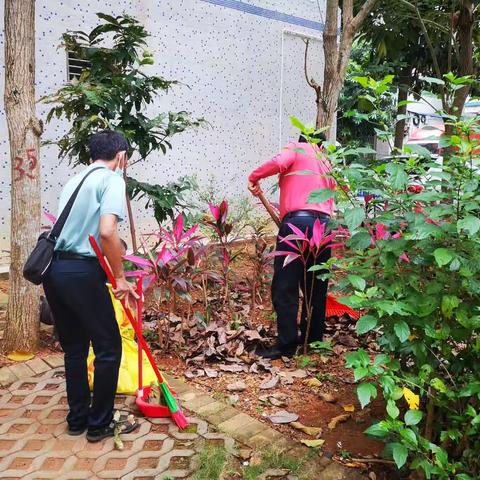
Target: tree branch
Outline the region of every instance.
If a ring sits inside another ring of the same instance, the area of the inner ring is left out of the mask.
[[[315,88],[313,84],[309,79],[307,65],[308,53],[309,43],[309,39],[305,39],[307,40],[304,40],[305,45],[304,62],[304,70],[306,81],[309,86],[313,88]]]
[[[420,24],[423,35],[424,34],[432,59],[434,65],[434,69],[436,73],[438,78],[441,79],[442,77],[441,71],[439,65],[437,56],[434,50],[432,42],[427,30],[423,19],[417,6],[406,0],[398,0],[402,3],[413,10],[415,12]]]
[[[368,15],[370,14],[378,0],[367,0],[362,6],[360,10],[354,18],[352,24],[355,32],[357,31],[365,20]]]

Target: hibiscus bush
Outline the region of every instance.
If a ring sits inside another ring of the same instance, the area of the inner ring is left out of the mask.
[[[346,256],[336,262],[343,275],[338,287],[352,291],[347,304],[364,312],[357,324],[357,332],[361,335],[376,329],[381,353],[373,357],[361,349],[347,355],[347,366],[353,369],[360,403],[364,408],[375,398],[382,397],[386,408],[385,417],[367,429],[365,433],[386,441],[385,455],[394,460],[398,468],[416,470],[421,478],[466,480],[480,478],[480,263],[480,176],[479,171],[480,133],[479,118],[457,118],[444,116],[444,120],[452,125],[455,134],[441,139],[440,145],[449,157],[433,159],[425,149],[418,148],[407,157],[365,165],[355,163],[355,152],[325,145],[334,167],[334,175],[340,186],[336,195],[340,211],[338,221],[349,229]],[[446,88],[461,88],[463,79],[446,78]]]

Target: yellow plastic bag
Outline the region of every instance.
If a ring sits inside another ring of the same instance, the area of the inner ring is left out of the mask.
[[[126,315],[120,302],[113,296],[110,285],[108,286],[120,332],[122,341],[122,354],[117,387],[117,393],[121,394],[134,395],[138,387],[138,348],[135,339],[135,332]],[[143,353],[143,386],[148,386],[157,380],[156,376],[147,358]],[[94,373],[94,355],[92,347],[90,347],[87,363],[88,373],[88,378],[90,389],[93,389]]]

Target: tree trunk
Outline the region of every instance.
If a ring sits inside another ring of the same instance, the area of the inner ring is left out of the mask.
[[[473,0],[462,0],[460,4],[458,21],[456,30],[457,32],[460,64],[457,72],[453,72],[458,76],[469,76],[475,73],[473,58],[473,40],[474,28],[476,17],[476,11],[474,7]],[[448,114],[453,115],[459,118],[462,114],[465,103],[471,90],[471,85],[466,85],[462,88],[455,91],[453,101],[449,106],[444,104],[444,108]],[[450,157],[455,153],[455,148],[451,146],[444,149],[443,157],[444,165],[448,164]],[[453,125],[450,122],[445,124],[445,135],[451,136],[456,133]]]
[[[343,0],[341,12],[342,26],[340,36],[338,38],[339,22],[339,0],[326,0],[326,11],[325,26],[323,34],[324,63],[324,73],[323,86],[318,89],[316,103],[317,107],[316,128],[327,128],[326,135],[330,141],[334,141],[332,127],[336,118],[339,96],[344,84],[354,39],[366,17],[372,10],[378,0],[365,0],[354,17],[354,0]],[[318,83],[311,81],[310,86],[314,87]]]
[[[9,298],[7,310],[7,320],[3,348],[6,353],[17,351],[33,352],[37,347],[39,335],[39,289],[25,280],[22,275],[23,266],[27,257],[34,246],[40,230],[41,203],[40,198],[39,139],[42,132],[42,126],[35,115],[35,0],[5,0],[5,106],[9,137],[11,164],[11,240],[9,290]]]
[[[469,76],[474,74],[473,49],[473,38],[476,12],[474,5],[473,0],[464,0],[460,2],[460,7],[457,27],[459,55],[460,62],[458,76]],[[466,85],[455,92],[452,108],[449,113],[458,117],[462,115],[463,109],[471,89],[471,85]]]
[[[412,71],[411,67],[407,67],[402,73],[400,77],[400,82],[398,88],[398,103],[405,102],[408,100],[409,89],[411,82],[411,77]],[[405,125],[406,121],[404,117],[396,122],[395,129],[394,148],[401,151],[403,147],[405,132]],[[397,116],[403,115],[404,116],[407,112],[407,105],[406,103],[397,107]]]

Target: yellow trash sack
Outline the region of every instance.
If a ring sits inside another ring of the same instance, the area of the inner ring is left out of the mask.
[[[135,339],[135,332],[124,312],[122,304],[113,296],[110,285],[108,285],[109,291],[111,296],[117,322],[118,322],[122,343],[122,354],[117,387],[117,393],[120,394],[134,395],[138,387],[138,348]],[[143,386],[148,386],[157,380],[156,376],[145,354],[143,354]],[[91,345],[87,361],[88,374],[88,378],[90,389],[93,389],[94,371],[94,353]]]

